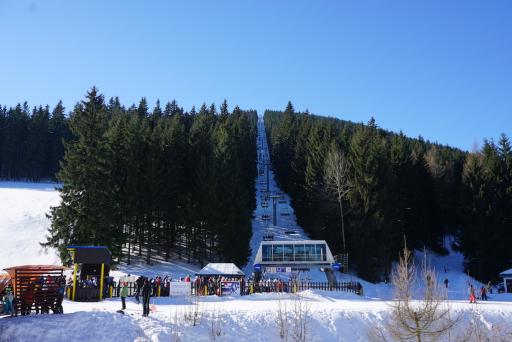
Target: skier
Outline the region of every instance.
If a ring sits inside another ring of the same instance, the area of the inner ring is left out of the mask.
[[[151,289],[151,285],[150,280],[146,279],[143,286],[142,287],[143,307],[143,316],[146,317],[149,315],[149,308]]]
[[[444,282],[446,290],[448,287],[449,282],[448,278],[445,278]]]
[[[126,308],[126,298],[128,294],[128,287],[126,282],[123,282],[120,292],[120,294],[122,305],[122,310],[125,310]]]
[[[483,300],[487,301],[487,291],[485,287],[483,286],[482,285],[480,292],[480,296],[482,301]]]
[[[475,303],[476,305],[476,299],[475,292],[474,288],[472,284],[470,284],[469,291],[469,299],[470,303]]]

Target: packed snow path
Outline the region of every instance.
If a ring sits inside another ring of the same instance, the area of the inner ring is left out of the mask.
[[[290,197],[279,188],[276,182],[270,163],[270,157],[264,123],[261,117],[258,122],[257,153],[258,158],[257,162],[258,174],[256,181],[256,186],[255,193],[257,205],[253,214],[252,227],[252,237],[250,242],[251,254],[250,260],[244,269],[246,275],[252,274],[255,257],[261,242],[265,236],[272,236],[273,240],[300,240],[309,239],[302,228],[297,224],[295,215],[290,203]],[[274,226],[272,221],[273,215],[273,201],[269,196],[279,196],[276,200],[276,225]]]

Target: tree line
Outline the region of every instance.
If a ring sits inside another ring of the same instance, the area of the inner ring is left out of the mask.
[[[497,145],[487,139],[482,149],[469,153],[458,149],[427,141],[422,138],[408,138],[401,132],[397,134],[379,128],[373,118],[366,124],[362,124],[295,111],[290,102],[284,111],[266,111],[264,117],[273,165],[279,183],[291,196],[298,221],[313,238],[325,239],[336,254],[348,252],[351,267],[368,280],[389,279],[392,262],[397,260],[405,236],[409,247],[419,249],[425,247],[442,254],[446,253],[445,240],[448,235],[456,238],[452,246],[464,253],[467,270],[481,280],[496,279],[500,271],[510,267],[512,237],[504,232],[511,229],[512,195],[512,155],[508,138],[503,134]]]
[[[81,102],[76,105],[69,118],[69,128],[73,137],[64,143],[65,153],[58,179],[63,183],[60,189],[61,205],[51,208],[52,222],[46,246],[57,247],[64,262],[69,257],[65,249],[66,245],[104,245],[109,247],[116,261],[124,260],[130,263],[135,255],[149,263],[157,257],[163,259],[180,258],[201,263],[208,261],[230,261],[245,265],[249,250],[252,212],[255,206],[254,185],[256,174],[256,132],[257,115],[255,111],[244,111],[237,107],[230,111],[225,100],[218,111],[214,104],[186,112],[173,101],[162,108],[158,101],[151,111],[144,97],[137,106],[124,107],[117,98],[111,98],[107,104],[96,88],[92,88]]]
[[[30,109],[27,102],[12,107],[0,106],[0,179],[9,180],[26,180],[31,181],[56,180],[56,174],[60,168],[59,163],[64,154],[62,139],[70,139],[70,131],[62,102],[59,102],[51,112],[49,106],[41,106]]]

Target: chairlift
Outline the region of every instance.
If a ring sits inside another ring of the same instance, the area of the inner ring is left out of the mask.
[[[263,236],[263,241],[273,241],[274,239],[274,235],[270,232],[266,232]]]

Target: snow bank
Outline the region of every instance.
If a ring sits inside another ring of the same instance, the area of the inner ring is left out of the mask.
[[[0,319],[0,341],[21,341],[34,340],[48,342],[67,340],[72,341],[174,341],[177,335],[184,341],[212,341],[212,326],[219,334],[215,340],[226,341],[280,341],[278,321],[278,305],[282,307],[289,320],[289,333],[293,334],[294,312],[299,296],[287,294],[256,294],[242,297],[201,297],[198,302],[183,297],[151,299],[157,310],[148,319],[141,316],[141,307],[129,298],[124,316],[115,312],[121,307],[120,299],[109,299],[99,303],[84,303],[64,302],[65,314],[22,317],[15,319]],[[369,331],[375,327],[385,327],[391,313],[391,301],[365,299],[349,293],[310,291],[304,291],[302,295],[303,307],[307,313],[307,336],[309,341],[367,341]],[[461,320],[451,336],[461,335],[466,331],[472,319],[477,319],[483,332],[494,330],[504,337],[510,336],[510,321],[512,317],[512,303],[492,302],[474,305],[463,301],[451,301],[453,315],[460,315]],[[186,317],[197,304],[199,319],[195,327]]]

